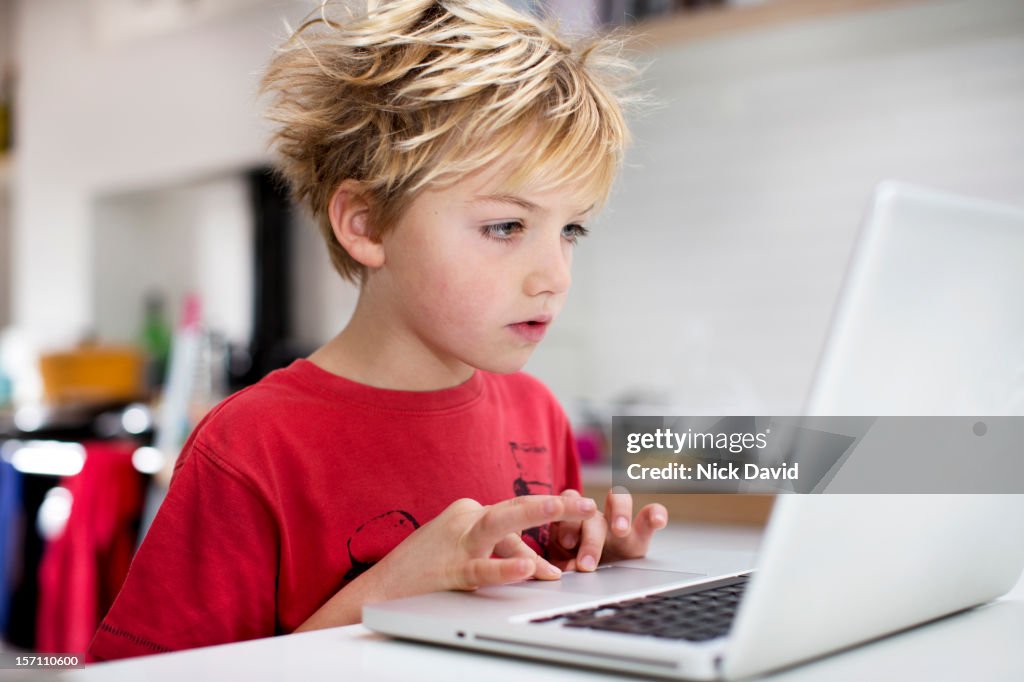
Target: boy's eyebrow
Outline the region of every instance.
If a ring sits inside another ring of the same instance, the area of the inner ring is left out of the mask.
[[[496,194],[492,195],[479,195],[474,197],[472,202],[489,202],[508,203],[517,205],[529,211],[533,212],[537,211],[544,212],[542,208],[536,204],[524,198],[515,195],[505,194]],[[576,211],[573,215],[583,215],[595,207],[592,203],[590,206],[584,209]]]

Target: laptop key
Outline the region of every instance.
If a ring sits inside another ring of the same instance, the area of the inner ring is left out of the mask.
[[[674,590],[664,593],[602,605],[594,608],[539,618],[531,622],[543,623],[561,619],[564,627],[591,629],[610,632],[692,641],[705,641],[727,634],[734,616],[748,576],[742,576],[712,585],[701,585]]]

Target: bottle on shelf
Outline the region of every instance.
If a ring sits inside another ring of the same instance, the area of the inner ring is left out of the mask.
[[[139,340],[147,356],[146,384],[149,391],[156,392],[162,387],[166,376],[171,345],[172,331],[165,313],[165,300],[163,294],[157,291],[146,294],[144,318]]]

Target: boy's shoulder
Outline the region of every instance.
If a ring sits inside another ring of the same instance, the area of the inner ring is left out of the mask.
[[[288,367],[271,372],[256,383],[238,391],[223,400],[207,413],[195,427],[184,449],[186,455],[193,450],[199,450],[227,465],[240,465],[242,459],[252,459],[266,445],[277,439],[290,429],[302,428],[302,416],[317,413],[317,403],[326,400],[311,386],[305,385],[296,374],[294,363]]]
[[[317,410],[347,408],[351,409],[368,408],[379,410],[395,409],[406,412],[411,405],[422,404],[424,412],[433,408],[469,406],[475,398],[501,402],[513,400],[560,408],[557,398],[542,381],[523,371],[501,374],[479,370],[463,385],[439,391],[421,393],[372,388],[329,373],[307,360],[301,359],[284,368],[272,372],[258,382],[232,395],[220,403],[208,416],[222,420],[254,420],[260,423],[275,423],[281,420],[282,415],[293,415],[297,409],[306,417],[316,416]]]
[[[231,424],[234,429],[247,423],[255,425],[272,423],[286,417],[296,405],[317,399],[316,392],[301,382],[296,375],[294,363],[288,367],[271,372],[257,382],[238,391],[225,398],[212,409],[197,426],[197,430],[205,430],[214,425],[223,426]]]
[[[316,434],[329,430],[340,437],[346,429],[363,430],[371,420],[389,428],[405,416],[414,415],[417,420],[475,409],[505,414],[514,413],[531,422],[547,424],[558,431],[566,422],[566,417],[554,394],[538,379],[524,372],[497,374],[478,370],[470,380],[461,386],[434,393],[421,394],[375,389],[334,376],[305,360],[297,360],[290,366],[272,372],[258,382],[231,395],[216,406],[197,424],[184,452],[201,451],[224,466],[241,472],[275,467],[272,460],[306,456],[292,451],[299,442],[315,438]]]
[[[300,428],[303,422],[325,415],[326,411],[370,409],[383,412],[393,408],[405,411],[416,402],[410,393],[371,388],[331,375],[307,360],[297,360],[287,367],[272,372],[256,383],[237,392],[219,403],[198,425],[196,431],[207,436],[224,429],[234,432],[244,431],[249,436],[282,426],[293,429]],[[452,408],[469,407],[479,399],[502,407],[512,402],[561,413],[561,407],[556,397],[546,385],[534,376],[522,371],[500,374],[479,370],[465,385],[437,392],[421,394],[425,413],[437,407]]]

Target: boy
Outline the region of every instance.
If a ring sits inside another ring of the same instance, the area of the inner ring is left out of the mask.
[[[361,284],[357,308],[345,329],[322,348],[224,401],[195,429],[176,465],[172,484],[114,605],[97,632],[89,654],[98,661],[359,622],[362,604],[437,590],[462,589],[526,579],[558,579],[561,570],[593,570],[599,560],[641,556],[668,515],[661,505],[648,505],[633,519],[629,494],[609,494],[603,515],[579,493],[579,471],[569,424],[550,392],[520,370],[566,301],[574,242],[586,233],[583,222],[606,196],[628,137],[618,102],[596,67],[597,51],[574,52],[545,27],[493,0],[402,0],[377,4],[338,23],[323,17],[303,25],[275,56],[264,79],[264,89],[275,94],[269,115],[282,125],[275,134],[282,170],[298,200],[311,206],[339,274]]]

